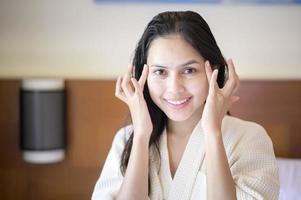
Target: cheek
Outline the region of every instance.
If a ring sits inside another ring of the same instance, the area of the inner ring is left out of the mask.
[[[207,98],[208,92],[208,86],[207,77],[205,80],[203,77],[203,79],[196,81],[192,83],[188,86],[190,92],[198,96],[198,98]]]
[[[150,95],[154,102],[154,99],[160,96],[161,96],[161,95],[163,91],[163,85],[159,83],[161,82],[153,80],[150,78],[146,81],[148,81],[148,87]]]

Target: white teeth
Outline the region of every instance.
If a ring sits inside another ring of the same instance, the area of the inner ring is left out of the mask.
[[[166,100],[170,103],[176,105],[182,104],[189,100],[189,98],[182,100],[174,100],[176,101],[172,100]]]

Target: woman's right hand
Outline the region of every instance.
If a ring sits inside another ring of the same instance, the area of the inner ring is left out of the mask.
[[[129,66],[127,71],[124,76],[119,76],[116,83],[116,87],[115,96],[127,104],[129,108],[131,115],[133,125],[134,129],[134,137],[137,136],[147,137],[149,139],[153,129],[153,125],[152,124],[151,119],[143,93],[144,86],[146,82],[148,74],[148,66],[145,64],[139,81],[132,77],[133,66]]]

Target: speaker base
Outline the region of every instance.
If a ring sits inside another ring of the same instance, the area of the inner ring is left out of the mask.
[[[26,150],[22,152],[23,156],[23,158],[26,162],[38,164],[44,164],[60,162],[60,161],[64,160],[65,155],[65,151],[62,149],[59,149],[55,150],[48,150],[40,151]]]

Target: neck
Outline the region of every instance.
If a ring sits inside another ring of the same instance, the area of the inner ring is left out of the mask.
[[[190,136],[193,130],[201,118],[203,109],[200,110],[195,113],[188,119],[184,121],[179,121],[181,122],[171,120],[169,119],[167,123],[167,133],[170,133],[174,135],[174,136],[185,137]]]

